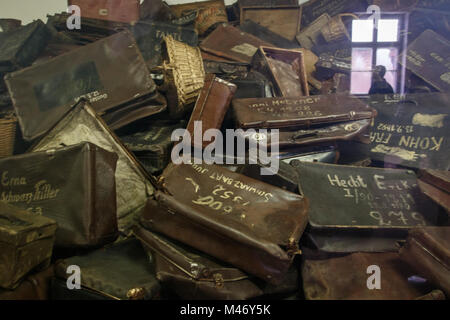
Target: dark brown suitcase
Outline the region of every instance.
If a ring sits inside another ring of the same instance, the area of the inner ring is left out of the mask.
[[[287,98],[280,97],[276,98],[240,99],[234,99],[232,102],[233,111],[237,128],[279,128],[308,127],[312,125],[341,122],[354,120],[369,119],[375,117],[376,111],[365,104],[360,100],[354,97],[335,94],[337,95],[316,96],[293,98]]]
[[[117,203],[117,218],[119,230],[125,232],[134,223],[133,219],[144,205],[149,195],[153,194],[153,188],[148,175],[135,158],[123,145],[117,137],[108,127],[87,102],[82,101],[72,108],[71,112],[69,113],[36,144],[32,148],[33,152],[40,151],[51,150],[59,147],[63,145],[70,146],[85,141],[95,144],[106,150],[115,153],[118,158],[115,178],[110,183],[111,187],[115,182],[116,200],[110,199],[106,204]]]
[[[377,116],[372,123],[370,138],[371,143],[368,145],[366,154],[373,160],[418,169],[425,169],[450,170],[450,160],[448,156],[449,144],[449,133],[450,120],[448,106],[450,102],[450,94],[444,93],[431,93],[429,94],[414,94],[402,96],[398,95],[373,95],[369,101],[369,105],[377,110]]]
[[[15,289],[19,284],[21,279],[29,272],[37,267],[44,266],[49,264],[55,239],[55,233],[57,226],[55,221],[46,217],[33,214],[17,207],[11,206],[0,200],[0,288]],[[0,297],[2,296],[0,290]]]
[[[99,19],[103,20],[114,21],[129,23],[133,23],[139,20],[140,16],[140,0],[98,0],[94,1],[88,0],[68,0],[68,5],[76,5],[80,7],[81,15],[82,17]]]
[[[259,49],[253,58],[252,65],[255,69],[259,71],[274,83],[276,96],[295,97],[309,96],[309,90],[303,53],[304,52],[277,48],[261,47]]]
[[[400,257],[406,262],[421,276],[425,278],[438,288],[443,290],[447,296],[450,296],[450,227],[428,227],[424,228],[420,228],[410,231],[405,246],[400,249]]]
[[[300,46],[296,42],[287,40],[287,39],[274,32],[258,23],[251,20],[246,20],[239,25],[239,29],[243,31],[253,35],[259,38],[264,41],[271,43],[275,47],[288,49],[297,48]]]
[[[205,79],[205,84],[197,100],[187,126],[187,130],[191,135],[191,142],[194,147],[200,148],[204,148],[210,144],[210,141],[203,141],[204,132],[210,129],[220,129],[226,113],[229,107],[237,86],[231,83],[221,79],[212,74],[208,74]],[[200,143],[194,138],[196,137],[200,137]],[[201,126],[197,127],[200,121]]]
[[[298,274],[290,272],[281,285],[276,286],[267,284],[260,280],[250,276],[235,267],[226,264],[193,249],[161,235],[150,232],[142,228],[136,228],[133,233],[141,242],[145,249],[151,253],[155,266],[156,277],[161,282],[162,286],[169,289],[182,299],[192,299],[211,300],[215,299],[226,300],[242,300],[262,297],[266,294],[286,294],[297,291],[298,285]]]
[[[429,169],[427,170],[419,170],[419,178],[418,183],[420,188],[422,192],[445,209],[450,214],[450,171],[441,171]]]
[[[406,68],[408,69],[432,86],[442,92],[450,92],[450,58],[447,56],[450,49],[450,41],[439,34],[431,30],[425,30],[422,34],[409,45],[406,52]],[[399,61],[402,62],[403,56],[399,57]]]
[[[118,235],[116,209],[116,187],[114,178],[116,169],[117,156],[93,144],[84,142],[73,146],[48,148],[44,151],[22,154],[0,160],[0,166],[4,181],[0,188],[1,200],[34,213],[43,215],[54,220],[58,223],[55,245],[61,247],[83,247],[103,245],[115,240]]]
[[[260,4],[249,6],[240,5],[240,24],[243,24],[247,20],[251,20],[281,36],[290,41],[294,40],[300,28],[301,18],[301,8],[297,5],[274,5],[276,4],[269,5]]]
[[[125,31],[59,56],[44,63],[9,74],[5,79],[12,99],[23,135],[26,140],[32,140],[43,135],[60,120],[73,104],[83,97],[91,101],[92,105],[97,112],[102,112],[146,96],[155,94],[156,87],[146,66],[143,58],[131,33]],[[65,90],[59,90],[62,86]]]
[[[303,286],[306,299],[311,300],[409,300],[418,298],[432,290],[428,287],[409,281],[409,277],[413,276],[414,272],[400,259],[398,253],[354,253],[340,257],[331,257],[327,259],[304,259],[302,267],[302,272]],[[368,283],[373,271],[367,272],[369,266],[376,266],[380,268],[380,279],[381,285],[380,289],[368,289]]]
[[[315,247],[322,251],[335,253],[352,252],[376,252],[397,251],[396,241],[406,239],[408,230],[422,226],[434,226],[445,223],[445,219],[437,206],[420,192],[414,172],[407,170],[357,167],[351,166],[310,163],[295,163],[300,180],[301,193],[310,200],[309,219],[310,227],[308,235]]]
[[[140,7],[140,20],[169,21],[175,19],[175,15],[167,4],[162,0],[142,0]]]
[[[270,283],[279,284],[288,270],[297,251],[297,243],[307,223],[307,200],[298,195],[266,184],[218,166],[210,165],[174,165],[170,164],[159,178],[163,192],[158,191],[154,199],[149,200],[141,218],[143,226],[153,231],[162,233],[223,261],[231,264]]]
[[[5,300],[50,300],[50,281],[54,274],[54,267],[52,264],[51,266],[41,271],[27,276],[16,289],[12,290],[4,290],[0,289],[0,301]]]
[[[270,47],[270,43],[265,42],[230,25],[225,24],[221,24],[201,42],[200,47],[203,51],[229,60],[246,63],[251,63],[253,57],[260,46],[265,46]]]

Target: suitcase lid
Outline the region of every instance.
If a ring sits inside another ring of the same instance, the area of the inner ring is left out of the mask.
[[[442,263],[448,270],[450,267],[450,227],[443,227],[429,227],[417,228],[409,231],[407,243],[414,241],[421,247],[429,254]]]
[[[90,100],[94,109],[98,112],[102,112],[148,94],[156,90],[156,86],[152,79],[149,71],[133,37],[130,32],[124,31],[71,51],[39,64],[8,74],[5,78],[24,138],[29,141],[41,136],[57,123],[74,104],[84,97]]]
[[[322,95],[306,97],[290,98],[281,97],[275,98],[268,98],[234,99],[232,102],[233,111],[237,127],[242,128],[276,128],[299,127],[307,127],[314,124],[333,123],[354,120],[369,119],[375,117],[376,111],[357,98],[346,95],[335,94],[333,95]]]
[[[374,230],[399,231],[425,225],[436,225],[438,221],[439,208],[422,194],[417,184],[417,178],[413,171],[392,169],[371,168],[303,162],[294,165],[298,171],[302,193],[310,200],[309,221],[312,228],[323,230],[329,229],[344,230],[366,231]]]
[[[53,237],[57,228],[57,225],[55,221],[49,218],[35,214],[30,213],[26,211],[10,205],[0,200],[0,242],[7,243],[17,247],[44,238]]]

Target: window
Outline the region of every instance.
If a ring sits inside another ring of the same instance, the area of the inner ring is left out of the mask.
[[[404,29],[406,19],[405,15],[397,13],[393,14],[383,14],[376,25],[375,19],[363,19],[353,20],[352,25],[352,33],[351,37],[352,45],[352,57],[351,94],[368,94],[372,83],[373,71],[376,65],[383,65],[386,69],[385,79],[392,87],[395,93],[401,92],[403,86],[401,81],[404,77],[398,68],[398,55],[403,51],[405,39],[400,31]]]

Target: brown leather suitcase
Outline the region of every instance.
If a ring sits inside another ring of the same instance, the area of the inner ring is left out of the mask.
[[[290,41],[294,40],[300,28],[301,16],[301,8],[297,5],[278,5],[274,4],[270,5],[258,4],[249,6],[243,5],[240,6],[240,24],[243,24],[247,20],[251,20],[281,36]]]
[[[299,51],[268,47],[260,47],[259,49],[253,58],[252,65],[255,69],[259,71],[269,79],[271,80],[274,85],[276,96],[295,97],[309,96],[309,90],[304,59],[303,52]]]
[[[411,230],[405,245],[400,250],[400,257],[412,267],[416,271],[418,275],[425,278],[438,288],[444,291],[447,296],[450,296],[450,227],[426,227]]]
[[[148,175],[132,154],[126,149],[117,137],[108,127],[87,102],[82,101],[72,108],[70,112],[36,144],[32,148],[32,152],[50,150],[64,145],[69,146],[85,141],[95,144],[104,149],[114,153],[118,157],[115,177],[109,183],[110,187],[115,184],[116,195],[109,199],[105,204],[117,203],[117,217],[119,230],[126,233],[129,227],[134,224],[134,218],[145,203],[149,195],[153,194],[153,188]],[[97,174],[101,174],[100,170]]]
[[[230,25],[225,24],[221,24],[201,42],[200,47],[203,51],[229,60],[246,63],[251,63],[253,57],[260,46],[265,46],[269,47],[272,45],[252,35],[246,33]]]
[[[424,170],[419,170],[419,177],[418,184],[422,192],[445,209],[450,214],[450,171],[443,171],[428,169]]]
[[[398,253],[354,253],[349,255],[338,257],[330,257],[325,259],[305,258],[302,267],[302,272],[303,286],[306,299],[311,300],[409,300],[419,298],[433,289],[427,286],[423,286],[418,283],[410,282],[408,278],[415,274],[399,257]],[[380,289],[369,289],[368,282],[373,283],[368,279],[373,275],[373,271],[367,272],[369,266],[376,266],[380,268]]]
[[[203,134],[209,129],[220,129],[226,113],[229,107],[237,86],[227,81],[221,79],[212,74],[208,74],[205,79],[205,84],[198,98],[187,126],[187,129],[191,135],[191,142],[194,147],[201,148],[208,146],[211,142],[207,141],[203,141]],[[201,130],[195,130],[195,122],[201,122]],[[199,145],[195,138],[196,136],[201,137],[201,142]]]
[[[205,34],[216,26],[220,23],[227,23],[228,19],[224,0],[213,0],[207,1],[194,2],[182,4],[174,5],[170,6],[171,9],[175,14],[178,18],[182,17],[194,11],[198,14],[197,15],[194,24],[200,36],[201,35]]]
[[[139,20],[140,16],[140,0],[97,0],[93,1],[89,0],[68,0],[68,5],[76,5],[80,7],[82,17],[99,19],[103,20],[114,21],[129,23],[133,23]]]
[[[34,152],[1,159],[0,166],[5,183],[0,186],[1,200],[16,206],[55,220],[58,224],[55,245],[59,247],[86,247],[102,245],[113,241],[118,237],[116,207],[116,189],[115,178],[117,155],[90,143],[83,142],[61,148],[59,144],[40,152]]]
[[[15,290],[4,290],[0,289],[0,301],[9,300],[50,300],[50,281],[54,274],[54,266],[52,265],[47,268],[39,272],[28,275]]]
[[[8,74],[5,80],[18,117],[24,138],[29,141],[42,136],[61,119],[64,114],[81,98],[85,98],[91,101],[92,105],[97,112],[103,112],[136,100],[143,97],[154,96],[156,91],[156,86],[134,39],[130,32],[124,31],[54,58],[46,62]],[[149,116],[155,112],[151,108]],[[161,106],[156,106],[161,112]],[[59,89],[64,86],[64,90]]]
[[[155,199],[149,200],[141,218],[142,225],[150,230],[164,234],[260,278],[270,283],[279,284],[288,270],[293,258],[298,252],[297,243],[307,223],[307,200],[296,194],[269,185],[214,165],[176,165],[170,164],[160,177],[160,184],[163,191],[156,192]]]
[[[55,239],[55,233],[57,226],[56,222],[49,218],[33,214],[22,209],[10,205],[0,200],[0,288],[15,289],[19,284],[21,279],[29,272],[37,267],[45,266],[49,264]],[[0,299],[2,295],[0,290]]]
[[[294,98],[282,97],[273,98],[241,99],[233,99],[232,106],[237,129],[238,128],[281,128],[308,127],[312,125],[332,123],[355,120],[368,119],[375,117],[376,111],[368,106],[360,100],[354,97],[336,94],[336,95],[315,96]]]
[[[295,269],[289,273],[283,283],[277,286],[271,285],[253,277],[232,266],[226,264],[189,247],[158,234],[150,232],[140,227],[136,227],[133,234],[139,239],[144,247],[151,255],[155,265],[156,276],[164,288],[168,289],[182,299],[192,299],[211,300],[215,299],[226,300],[242,300],[262,297],[268,294],[288,294],[296,291],[298,287],[298,275]]]

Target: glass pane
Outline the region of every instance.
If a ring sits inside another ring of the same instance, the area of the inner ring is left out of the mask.
[[[372,74],[371,72],[352,72],[351,75],[351,93],[354,94],[368,94],[369,91],[371,86]]]
[[[377,50],[376,65],[382,65],[386,67],[386,70],[397,70],[398,53],[398,49],[396,48],[379,48]]]
[[[385,77],[386,81],[391,85],[394,91],[394,93],[397,92],[397,72],[395,71],[387,71]]]
[[[368,71],[372,70],[372,49],[370,48],[352,48],[352,71]]]
[[[352,42],[372,42],[373,40],[373,31],[374,25],[373,20],[353,20],[352,23]]]
[[[382,19],[378,21],[378,32],[377,41],[380,42],[394,42],[398,41],[398,22],[400,22],[396,19]]]

